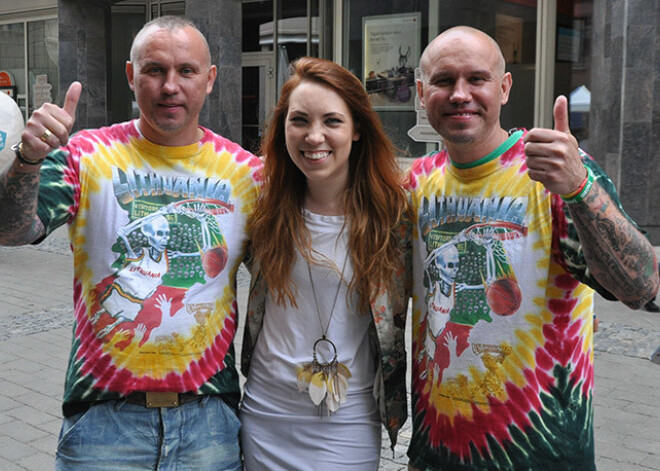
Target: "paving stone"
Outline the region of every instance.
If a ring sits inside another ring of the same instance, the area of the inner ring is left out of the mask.
[[[55,451],[57,447],[59,433],[61,426],[61,421],[57,420],[58,425],[54,432],[40,439],[33,441],[30,445],[36,450],[49,455],[53,457],[54,461]],[[54,465],[53,467],[47,469],[54,469]]]
[[[16,420],[16,419],[3,425],[12,438],[24,444],[30,444],[35,441],[46,437],[48,433],[40,429]]]
[[[49,454],[41,452],[36,451],[31,455],[23,459],[19,460],[18,465],[23,467],[28,470],[50,470],[55,468],[55,458],[54,454]]]
[[[33,448],[10,437],[4,436],[0,436],[0,458],[18,464],[20,460],[27,458],[35,452]]]
[[[0,457],[0,469],[4,471],[25,471],[27,468],[18,465],[11,462]],[[47,469],[53,469],[51,468],[53,467],[49,468]]]
[[[56,293],[42,303],[15,295],[16,309],[0,306],[0,429],[0,471],[38,471],[54,469],[54,455],[61,424],[61,401],[66,365],[68,361],[73,317],[70,301],[71,285],[71,255],[66,238],[56,237],[37,247],[13,248],[0,248],[0,261],[9,258],[23,261],[24,265],[13,264],[10,269],[0,262],[0,299],[7,298],[3,286],[16,286],[29,277],[14,272],[40,268],[46,293]],[[631,311],[620,303],[607,302],[597,297],[595,301],[597,314],[601,320],[601,331],[594,336],[595,368],[595,439],[598,471],[660,471],[660,451],[658,447],[660,432],[660,395],[660,367],[649,360],[660,345],[660,317],[640,311]],[[411,419],[401,429],[393,457],[387,434],[383,432],[380,471],[405,471],[407,463],[406,451],[411,437]],[[244,314],[249,276],[242,266],[238,273],[239,310]],[[410,328],[408,324],[406,345],[410,345]],[[239,323],[241,331],[244,325],[243,319]],[[61,296],[63,301],[52,303]]]

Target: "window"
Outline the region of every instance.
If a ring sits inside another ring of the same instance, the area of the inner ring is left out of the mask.
[[[59,83],[58,54],[58,22],[56,18],[40,21],[27,22],[28,52],[28,75],[31,88],[28,93],[30,113],[48,102],[59,103],[58,97]]]
[[[156,18],[160,16],[170,15],[177,16],[185,16],[185,1],[177,1],[155,0],[150,0],[151,14],[151,19]]]
[[[418,124],[418,116],[415,109],[416,95],[413,73],[414,68],[418,65],[420,54],[428,41],[429,1],[403,2],[384,1],[380,2],[368,2],[344,0],[343,51],[343,65],[364,82],[385,130],[392,140],[398,151],[400,157],[417,157],[427,152],[427,143],[417,142],[410,138],[407,133]],[[365,33],[371,35],[379,35],[366,49],[368,54],[373,51],[377,57],[365,57]],[[407,20],[416,22],[416,27],[411,30],[407,25]],[[367,77],[363,76],[364,65],[368,65]]]
[[[0,25],[0,70],[8,72],[16,83],[16,98],[20,108],[24,114],[26,120],[32,112],[46,102],[58,102],[59,79],[58,56],[58,23],[56,18],[28,20]]]

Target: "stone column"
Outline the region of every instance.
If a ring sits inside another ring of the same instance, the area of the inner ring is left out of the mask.
[[[70,84],[76,80],[82,82],[83,92],[77,110],[75,129],[96,128],[107,124],[107,99],[106,14],[109,7],[103,2],[96,2],[84,0],[58,0],[59,44],[59,96],[63,98]]]
[[[656,0],[614,0],[606,2],[595,1],[593,5],[593,24],[590,129],[590,151],[611,177],[616,185],[626,210],[648,233],[653,245],[660,245],[660,185],[656,184],[660,176],[660,3]]]
[[[218,68],[217,80],[200,115],[200,123],[234,142],[241,143],[242,103],[242,67],[241,62],[242,50],[241,25],[242,19],[241,4],[240,0],[188,0],[186,6],[186,15],[200,30],[206,36],[211,51],[212,61]]]

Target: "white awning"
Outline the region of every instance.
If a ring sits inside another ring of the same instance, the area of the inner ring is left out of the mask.
[[[569,112],[590,112],[590,104],[591,94],[588,88],[583,85],[581,85],[571,92],[569,102]]]

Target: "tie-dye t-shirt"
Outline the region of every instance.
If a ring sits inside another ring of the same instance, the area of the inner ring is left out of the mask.
[[[413,434],[408,453],[412,465],[421,470],[574,470],[587,471],[595,469],[593,431],[593,288],[611,298],[589,275],[571,219],[561,199],[527,176],[522,139],[523,131],[518,131],[491,154],[467,167],[452,163],[444,151],[415,161],[410,171],[409,187],[415,212],[413,255],[414,280],[412,398]],[[591,168],[600,184],[620,204],[610,180],[590,157],[582,153],[583,163]]]
[[[239,387],[232,343],[237,324],[236,271],[245,254],[248,237],[248,217],[257,198],[261,161],[235,144],[203,128],[203,138],[197,143],[179,148],[154,145],[139,134],[135,120],[105,128],[78,132],[67,146],[51,153],[42,167],[38,213],[48,233],[67,222],[74,259],[74,334],[64,393],[64,411],[76,403],[117,398],[135,391],[181,392],[188,391],[238,397]]]

